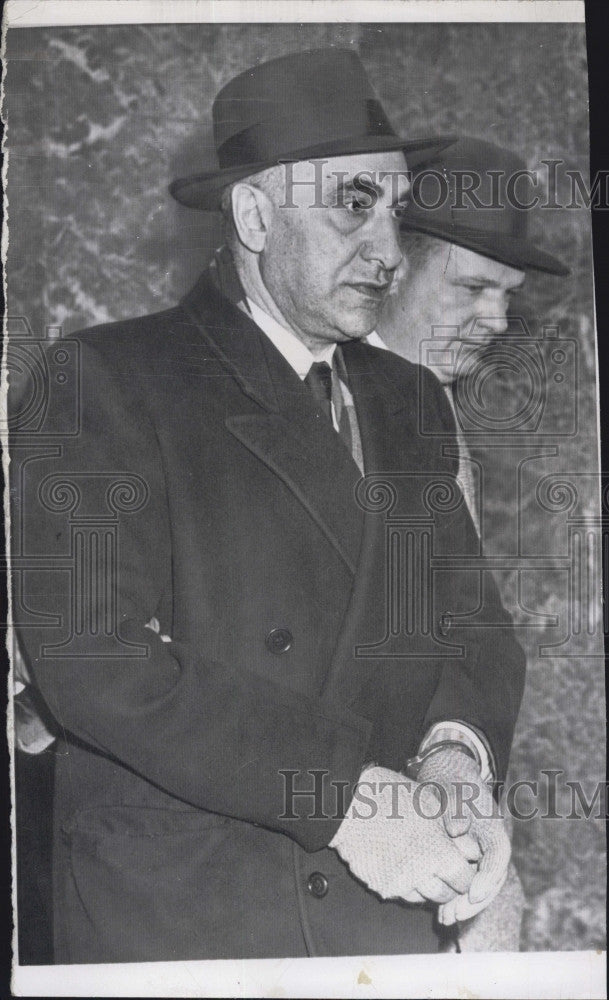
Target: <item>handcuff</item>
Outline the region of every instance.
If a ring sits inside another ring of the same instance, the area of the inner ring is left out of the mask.
[[[407,760],[405,766],[405,774],[410,777],[416,780],[425,761],[435,754],[445,749],[450,748],[458,750],[465,754],[477,763],[478,767],[481,768],[481,760],[479,754],[470,746],[461,741],[448,739],[450,740],[443,740],[433,744],[428,748]]]

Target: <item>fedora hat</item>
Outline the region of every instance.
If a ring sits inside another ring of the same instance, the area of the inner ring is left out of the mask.
[[[454,140],[450,137],[403,139],[395,133],[357,55],[349,49],[326,48],[295,53],[263,63],[239,74],[220,90],[211,108],[218,168],[173,181],[169,189],[173,197],[184,206],[199,209],[218,209],[222,189],[233,182],[283,162],[365,153],[401,150],[416,155],[414,160],[410,157],[408,167],[420,165],[433,154]]]
[[[402,215],[401,224],[402,231],[417,231],[454,243],[518,269],[531,269],[557,275],[566,275],[571,272],[558,258],[536,246],[528,237],[528,210],[520,206],[530,198],[530,191],[518,186],[518,177],[524,176],[526,165],[523,160],[511,151],[475,138],[465,137],[457,141],[439,157],[434,156],[412,177],[411,200]],[[473,174],[474,182],[464,178],[465,173]],[[471,196],[467,194],[467,187],[472,190]],[[476,205],[474,198],[483,206]]]

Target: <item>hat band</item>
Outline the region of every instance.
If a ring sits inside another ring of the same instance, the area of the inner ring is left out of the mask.
[[[497,211],[493,209],[469,207],[463,210],[451,209],[447,212],[420,209],[408,210],[403,214],[403,223],[407,228],[409,220],[442,228],[448,233],[459,231],[467,235],[478,235],[482,237],[495,236],[500,237],[505,236],[516,239],[526,239],[528,230],[526,212],[508,208]]]
[[[397,137],[379,101],[375,99],[366,99],[358,105],[358,114],[354,117],[352,105],[348,110],[348,115],[341,118],[341,134],[337,134],[337,119],[333,119],[328,135],[319,125],[319,121],[313,122],[308,134],[298,127],[298,120],[294,116],[251,125],[225,140],[218,150],[218,159],[221,170],[271,160],[287,159],[298,150],[321,145],[326,141],[335,145],[337,140],[378,136]]]
[[[504,171],[488,171],[480,166],[474,169],[440,168],[427,167],[413,180],[412,197],[413,214],[427,219],[435,225],[441,225],[449,227],[470,228],[487,234],[500,233],[526,239],[528,210],[526,205],[519,206],[508,186],[509,175]]]

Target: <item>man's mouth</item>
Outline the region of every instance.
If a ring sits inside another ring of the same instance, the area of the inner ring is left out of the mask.
[[[494,342],[495,338],[491,335],[484,336],[476,335],[478,336],[465,337],[460,339],[459,343],[467,348],[480,351],[486,349]]]
[[[390,287],[391,281],[386,282],[368,282],[350,283],[349,286],[362,295],[366,296],[375,301],[381,301]]]

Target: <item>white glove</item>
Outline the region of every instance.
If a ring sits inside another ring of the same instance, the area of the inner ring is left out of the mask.
[[[437,801],[431,790],[417,788],[417,783],[392,770],[372,766],[363,772],[346,816],[329,846],[336,850],[355,876],[384,899],[400,898],[409,902],[421,902],[426,899],[442,903],[468,891],[474,872],[460,849],[446,834],[441,818],[429,818],[438,816]]]
[[[526,901],[520,880],[514,865],[510,862],[507,879],[501,891],[483,911],[472,919],[459,916],[458,919],[467,921],[459,927],[458,940],[461,952],[486,951],[518,952],[520,948],[521,929]],[[439,910],[451,907],[452,903],[448,903]]]
[[[504,821],[489,789],[482,781],[478,764],[466,754],[457,749],[447,748],[430,756],[423,762],[418,775],[419,783],[434,782],[445,791],[443,796],[436,787],[435,794],[444,800],[444,823],[446,831],[456,846],[463,845],[463,838],[467,837],[465,854],[471,861],[477,860],[477,870],[466,895],[459,896],[440,908],[438,918],[441,923],[448,924],[471,917],[485,908],[498,894],[506,880],[511,848]],[[479,848],[479,861],[471,852],[472,840]],[[430,784],[429,791],[434,792],[434,785]]]

